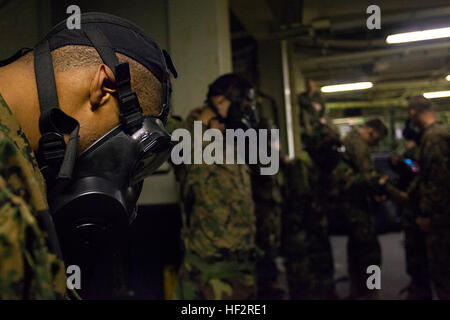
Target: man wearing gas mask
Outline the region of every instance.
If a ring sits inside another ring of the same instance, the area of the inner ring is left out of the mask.
[[[181,195],[184,207],[184,224],[182,232],[185,248],[185,259],[180,271],[176,296],[180,299],[254,299],[256,295],[256,282],[255,275],[256,257],[255,238],[256,226],[251,189],[250,168],[245,164],[204,164],[186,165],[185,172],[181,182]],[[210,85],[205,106],[193,110],[186,121],[186,128],[193,132],[194,121],[201,121],[204,130],[214,128],[223,132],[227,129],[247,129],[256,125],[253,101],[253,88],[249,82],[236,74],[228,74],[218,78]]]
[[[443,300],[450,300],[450,235],[450,219],[449,214],[450,200],[450,125],[438,121],[435,111],[438,106],[422,96],[415,96],[408,99],[408,112],[413,125],[418,127],[423,132],[420,140],[418,162],[419,173],[409,191],[410,197],[416,197],[418,212],[416,222],[420,229],[425,235],[430,277],[438,299]]]
[[[117,258],[126,240],[127,228],[136,215],[136,203],[143,180],[168,159],[172,144],[164,126],[168,111],[170,88],[169,70],[176,76],[170,57],[137,26],[121,18],[101,13],[81,14],[81,29],[68,30],[64,21],[55,26],[33,50],[27,49],[0,63],[0,141],[1,205],[0,228],[0,299],[50,299],[62,297],[67,293],[64,264],[80,266],[82,291],[90,280],[103,274],[107,292],[85,292],[88,297],[110,297],[114,281],[102,273],[104,267]]]
[[[429,270],[428,268],[429,264],[427,254],[425,235],[416,223],[416,219],[420,214],[418,196],[414,181],[420,173],[420,169],[418,165],[420,142],[423,132],[413,124],[409,117],[405,122],[402,134],[405,144],[401,147],[403,152],[393,155],[390,160],[391,168],[398,174],[397,189],[408,192],[409,199],[406,204],[397,208],[400,214],[404,236],[404,243],[406,263],[406,271],[410,278],[410,283],[401,292],[406,294],[406,300],[432,300],[432,293]]]

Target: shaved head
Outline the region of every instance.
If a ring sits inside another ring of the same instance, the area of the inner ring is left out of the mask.
[[[139,63],[125,55],[116,53],[120,62],[128,62],[130,67],[131,81],[131,86],[137,95],[144,114],[151,115],[156,115],[160,113],[161,109],[161,94],[162,86],[158,79],[146,68]],[[94,68],[104,63],[103,62],[95,48],[86,46],[79,46],[72,45],[59,48],[51,52],[54,69],[55,73],[71,71],[74,68]],[[34,60],[32,52],[22,58],[23,62],[30,63]]]

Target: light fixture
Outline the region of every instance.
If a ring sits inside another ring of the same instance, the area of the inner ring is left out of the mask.
[[[372,87],[374,87],[373,86],[372,82],[358,82],[356,83],[348,83],[344,84],[332,85],[321,87],[321,91],[325,93],[337,92],[346,91],[359,90],[368,89]]]
[[[436,92],[427,92],[423,94],[424,97],[428,99],[438,98],[449,97],[450,97],[450,91],[438,91]]]
[[[450,81],[450,74],[446,76],[446,80],[449,81]]]
[[[387,36],[386,41],[388,44],[392,44],[409,42],[429,40],[435,39],[442,38],[450,37],[450,27],[445,27],[447,28],[442,28],[411,32],[395,34]]]

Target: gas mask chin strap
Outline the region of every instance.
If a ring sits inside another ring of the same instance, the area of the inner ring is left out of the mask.
[[[39,125],[41,135],[37,157],[42,172],[48,183],[69,181],[71,177],[76,157],[78,142],[79,124],[75,119],[65,114],[59,107],[51,54],[48,41],[44,40],[35,47],[34,54],[34,63],[38,95],[41,115],[40,114]],[[67,145],[64,140],[64,133],[69,133],[69,139]]]

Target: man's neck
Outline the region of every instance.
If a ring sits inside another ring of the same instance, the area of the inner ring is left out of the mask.
[[[39,105],[33,67],[18,61],[7,66],[0,68],[0,92],[25,134],[33,150],[37,150],[40,133],[38,124],[39,122]]]

